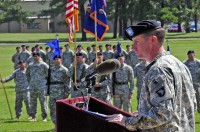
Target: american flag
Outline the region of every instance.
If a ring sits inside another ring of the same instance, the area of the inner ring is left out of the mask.
[[[73,35],[75,30],[77,31],[79,30],[78,15],[79,11],[78,6],[78,0],[67,0],[66,11],[66,22],[68,25],[69,29],[68,33],[69,31],[69,43],[72,43],[73,41]]]

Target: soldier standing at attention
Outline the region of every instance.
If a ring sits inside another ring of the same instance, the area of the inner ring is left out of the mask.
[[[89,60],[88,64],[91,64],[93,61],[95,59],[97,50],[96,45],[92,45],[91,48],[92,46],[92,50],[90,54],[89,55]]]
[[[197,108],[198,113],[200,113],[200,60],[199,60],[195,58],[195,54],[194,50],[189,50],[187,54],[188,56],[188,61],[187,59],[184,63],[188,68],[190,71],[192,78],[194,88],[196,92]]]
[[[125,35],[133,42],[132,46],[137,55],[139,59],[145,59],[149,62],[151,62],[147,67],[145,72],[145,76],[142,87],[139,101],[138,112],[134,112],[131,117],[126,117],[121,114],[116,114],[107,116],[107,120],[110,122],[116,123],[125,127],[131,131],[139,130],[141,132],[195,132],[194,111],[194,106],[195,92],[192,84],[192,80],[191,75],[187,67],[181,62],[176,58],[169,53],[165,51],[163,45],[165,37],[165,29],[161,27],[157,21],[151,20],[143,20],[136,24],[137,25],[127,27],[125,31]]]
[[[28,65],[26,73],[28,81],[29,81],[30,95],[30,99],[31,113],[31,117],[33,118],[29,120],[32,121],[36,121],[37,105],[37,99],[38,97],[41,105],[42,117],[44,122],[48,121],[47,120],[47,114],[48,106],[47,108],[46,98],[44,94],[45,94],[46,86],[47,81],[46,78],[48,75],[48,70],[49,66],[45,63],[46,62],[40,61],[40,54],[38,53],[33,53],[34,61],[35,62],[31,63]]]
[[[78,45],[77,48],[77,53],[82,53],[83,56],[85,61],[89,60],[88,59],[88,56],[86,51],[84,51],[82,46],[80,45]]]
[[[16,47],[16,52],[12,57],[12,61],[14,64],[14,68],[15,70],[19,68],[19,63],[18,65],[19,61],[19,55],[21,51],[20,47]]]
[[[72,64],[74,60],[74,52],[70,49],[70,45],[68,44],[65,45],[66,50],[63,52],[62,57],[62,61],[63,65],[69,69],[69,68]]]
[[[97,52],[101,52],[103,55],[103,46],[101,45],[99,45],[99,51]]]
[[[45,63],[46,61],[46,55],[44,51],[42,50],[42,46],[39,46],[38,44],[36,45],[35,46],[36,52],[40,54],[40,56]]]
[[[53,123],[56,125],[56,100],[64,99],[68,97],[69,93],[69,84],[70,78],[68,76],[68,69],[62,65],[62,63],[61,56],[56,56],[52,59],[54,60],[54,65],[51,69],[50,76],[50,82],[49,97],[49,101],[50,115]],[[46,91],[46,95],[48,95],[47,93],[47,89]]]
[[[19,55],[19,61],[27,62],[26,63],[27,65],[28,63],[27,64],[28,59],[31,55],[26,49],[26,46],[25,45],[21,45],[22,49],[22,50]]]
[[[29,86],[26,76],[26,63],[22,61],[19,61],[18,64],[19,65],[19,69],[16,69],[11,75],[6,78],[1,80],[2,83],[7,82],[13,79],[14,79],[16,85],[15,88],[16,95],[15,104],[16,119],[19,119],[21,115],[22,111],[22,104],[24,100],[24,104],[25,103],[28,116],[30,116],[30,94],[28,84]]]
[[[115,106],[121,109],[122,109],[122,105],[124,110],[124,111],[131,112],[130,110],[131,106],[131,98],[133,93],[134,85],[134,76],[133,69],[128,65],[124,63],[124,59],[125,59],[123,54],[121,53],[116,56],[116,57],[120,62],[121,63],[121,67],[115,72],[112,75],[113,85],[112,85],[115,89],[115,93],[113,93],[114,105]],[[127,84],[130,83],[130,86]]]
[[[109,86],[111,82],[110,75],[97,75],[97,76],[92,78],[91,80],[87,80],[89,86],[91,82],[93,87],[91,90],[91,95],[96,98],[101,100],[109,104],[112,104],[111,93],[110,88]],[[94,72],[96,71],[96,62],[98,65],[103,62],[103,55],[100,51],[97,55],[98,55],[98,57],[95,61],[95,62],[90,65],[87,69],[86,72],[86,76],[90,75]]]
[[[50,47],[50,51],[46,54],[46,62],[51,68],[54,64],[52,56],[54,52],[54,48]]]
[[[142,81],[145,75],[145,70],[148,64],[145,59],[141,59],[141,62],[136,65],[134,69],[134,78],[136,78],[137,82],[136,81],[137,93],[137,100],[139,104],[139,99],[141,91],[142,85]]]
[[[111,45],[110,44],[106,44],[105,48],[106,46],[106,51],[103,52],[104,60],[106,60],[114,58],[114,53],[109,49],[111,49]]]
[[[128,53],[126,57],[126,63],[132,67],[133,70],[135,66],[135,65],[139,63],[140,62],[134,50],[132,50],[129,52]]]
[[[73,80],[71,87],[72,85],[72,87],[70,91],[71,91],[71,97],[73,98],[82,96],[81,91],[82,91],[85,97],[87,94],[86,87],[87,83],[85,82],[81,82],[81,79],[85,77],[87,68],[88,68],[88,65],[84,62],[84,58],[82,53],[76,53],[76,61],[74,61],[74,64],[76,64],[76,82],[74,79],[75,75],[74,74],[74,66],[73,64],[70,68],[70,72],[69,73],[71,74],[69,74],[71,78],[71,80]]]

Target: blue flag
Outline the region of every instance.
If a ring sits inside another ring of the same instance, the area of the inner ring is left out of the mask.
[[[85,32],[90,34],[94,36],[95,36],[95,22],[97,23],[96,27],[97,33],[97,39],[99,40],[103,40],[105,34],[109,29],[107,19],[106,12],[105,8],[106,10],[106,1],[104,0],[93,0],[91,4],[91,0],[89,0],[89,3],[87,8],[88,10],[86,12],[86,16],[84,22],[84,30]],[[97,18],[95,18],[95,13],[96,15]]]
[[[58,41],[57,39],[50,42],[47,42],[46,45],[51,46],[49,47],[54,48],[54,52],[52,56],[53,59],[55,55],[56,56],[61,56],[60,53],[59,39]]]
[[[117,49],[117,54],[120,54],[122,51],[121,45],[119,41],[118,40]]]

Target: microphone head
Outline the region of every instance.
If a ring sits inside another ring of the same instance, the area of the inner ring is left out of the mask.
[[[109,74],[114,72],[119,69],[121,65],[119,61],[120,60],[114,59],[109,59],[105,61],[97,66],[96,70],[98,74],[103,75]]]

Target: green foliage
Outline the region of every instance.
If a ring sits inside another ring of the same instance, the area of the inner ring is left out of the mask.
[[[175,24],[178,20],[178,19],[173,13],[173,12],[177,12],[177,8],[172,8],[170,11],[170,8],[166,7],[162,9],[161,12],[162,16],[161,14],[161,20],[165,22],[166,23],[174,22]]]
[[[28,15],[29,17],[30,13],[31,12],[24,11],[20,5],[19,2],[22,0],[7,0],[0,2],[0,24],[13,21],[18,21],[18,22],[22,21],[26,23],[30,22],[27,18]]]

